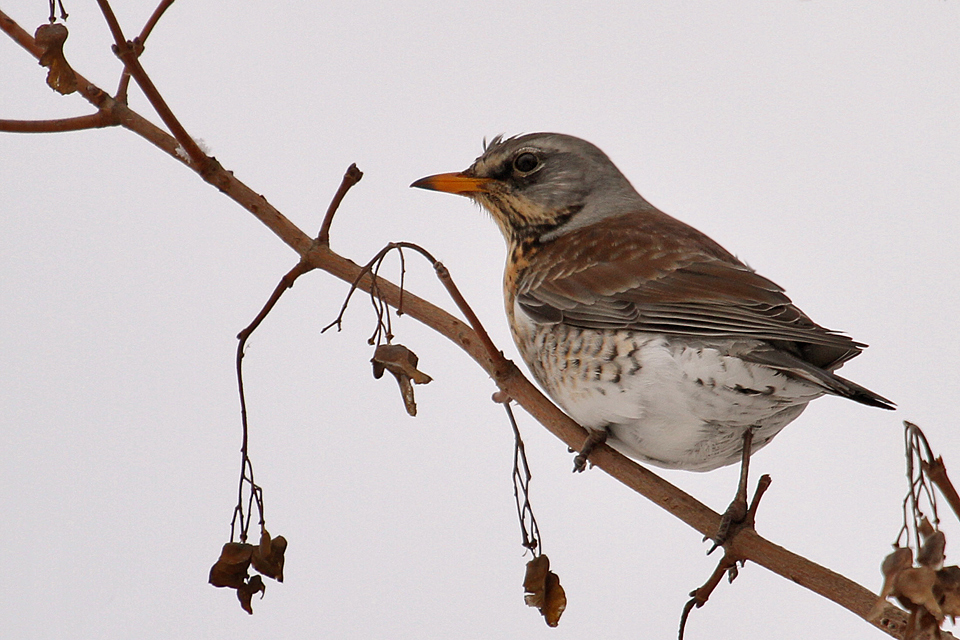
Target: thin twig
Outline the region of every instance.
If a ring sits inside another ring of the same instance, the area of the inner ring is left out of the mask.
[[[153,29],[167,9],[172,5],[175,0],[162,0],[142,29],[140,34],[135,40],[139,45],[138,56],[142,51],[146,41]],[[115,98],[119,102],[127,104],[127,94],[130,77],[129,71],[125,66],[122,72]]]
[[[476,333],[481,343],[493,361],[505,366],[507,362],[501,351],[497,349],[472,309],[463,297],[445,266],[438,261],[433,264],[438,277],[455,303]]]
[[[691,598],[687,602],[682,611],[679,626],[678,636],[679,640],[683,640],[686,625],[690,612],[695,608],[700,608],[708,601],[711,594],[719,584],[724,574],[731,570],[736,568],[737,562],[741,560],[727,550],[720,560],[708,580],[701,586],[690,593]]]
[[[49,0],[49,22],[52,23],[56,21],[56,9],[59,5],[60,14],[60,19],[65,20],[69,17],[63,5],[62,0]]]
[[[382,330],[390,333],[389,314],[384,321],[385,313],[382,300],[378,292],[379,270],[386,256],[392,251],[396,250],[400,256],[401,266],[401,273],[398,300],[394,305],[398,312],[402,314],[403,286],[405,275],[405,260],[403,254],[403,249],[410,249],[418,252],[435,265],[440,263],[425,249],[413,243],[405,242],[391,242],[381,249],[361,268],[345,298],[337,317],[322,329],[321,333],[325,332],[335,326],[341,331],[343,318],[352,296],[360,286],[363,279],[368,276],[370,277],[369,291],[373,306],[378,319],[378,327],[370,341],[371,345],[375,342],[379,345],[379,336]],[[332,218],[332,214],[328,213],[327,219]],[[317,244],[323,244],[318,237]]]
[[[369,344],[378,346],[382,343],[382,339],[386,338],[387,344],[391,342],[393,337],[390,311],[390,307],[383,300],[379,293],[378,286],[380,269],[383,263],[383,257],[373,267],[371,272],[372,278],[372,285],[370,293],[370,301],[377,318],[377,325],[373,334],[368,340]],[[402,257],[402,248],[398,251]]]
[[[342,328],[343,317],[347,309],[354,292],[361,288],[361,283],[364,278],[371,275],[374,265],[383,259],[388,252],[395,248],[392,243],[381,249],[368,263],[361,267],[353,280],[339,312],[337,316],[332,322],[321,329],[321,334],[336,326],[339,332]],[[375,281],[372,279],[369,286],[371,295],[374,293]]]
[[[908,421],[904,421],[905,454],[906,458],[906,473],[908,480],[908,491],[903,501],[903,523],[897,538],[897,545],[905,536],[907,545],[919,549],[922,543],[920,531],[921,521],[925,519],[932,520],[934,526],[938,526],[939,520],[936,494],[928,480],[936,484],[928,472],[931,465],[936,465],[933,452],[922,430],[916,425]],[[931,515],[928,519],[924,512],[924,505],[929,507]],[[952,485],[946,479],[946,485],[952,489]]]
[[[283,276],[270,297],[261,310],[249,326],[242,330],[237,337],[240,342],[241,350],[247,339],[263,321],[279,300],[282,295],[287,289],[292,288],[297,278],[313,269],[308,263],[301,261],[291,269],[288,273]]]
[[[931,462],[924,462],[923,467],[931,481],[935,484],[950,506],[957,518],[960,519],[960,496],[948,476],[942,457],[938,457]]]
[[[165,12],[176,0],[162,0],[142,29],[138,39],[142,45],[143,45],[162,16]]]
[[[329,245],[329,233],[333,218],[347,192],[353,186],[362,179],[363,173],[357,168],[356,164],[351,164],[346,171],[340,185],[327,210],[318,234],[317,242],[324,245]]]
[[[363,276],[369,271],[372,275],[374,288],[378,280],[378,272],[383,259],[389,251],[395,249],[399,251],[402,265],[399,292],[399,299],[395,307],[402,313],[403,288],[403,249],[410,249],[419,253],[432,263],[437,276],[458,308],[464,316],[492,361],[502,370],[509,368],[507,360],[494,344],[477,316],[460,292],[447,268],[428,251],[419,245],[408,242],[391,242],[370,260],[355,280],[336,320],[322,330],[325,331],[335,325],[339,328],[342,323],[342,318],[351,297]],[[323,229],[318,240],[322,241]],[[378,308],[378,316],[383,314]],[[328,213],[328,219],[333,216]]]
[[[298,278],[315,268],[302,258],[280,281],[267,301],[252,322],[237,335],[238,343],[236,357],[236,371],[241,411],[242,434],[241,455],[241,469],[238,490],[238,500],[231,523],[231,541],[234,537],[238,518],[240,522],[240,539],[242,543],[247,540],[253,505],[256,503],[261,526],[264,524],[264,507],[261,488],[254,479],[252,462],[249,455],[249,426],[243,379],[243,371],[242,364],[246,341],[274,308],[285,291],[292,288]],[[348,170],[327,212],[327,220],[331,219],[347,191],[363,176],[353,163]],[[246,513],[243,506],[244,488],[249,484],[249,495]]]
[[[913,518],[916,522],[922,516],[919,495],[920,489],[924,489],[927,500],[933,512],[934,525],[939,521],[936,506],[936,495],[930,489],[926,482],[927,479],[937,488],[947,501],[957,518],[960,519],[960,497],[948,476],[942,457],[936,457],[923,431],[915,424],[904,420],[907,463],[907,473],[909,481],[909,491],[904,500],[905,517],[903,527],[907,526],[907,511],[917,514]],[[915,542],[919,549],[920,540],[918,536]],[[919,470],[916,468],[919,461]]]
[[[522,545],[526,548],[531,550],[534,556],[542,554],[542,540],[538,524],[531,505],[529,493],[532,476],[525,452],[525,447],[520,434],[518,426],[508,399],[503,405],[507,413],[515,438],[515,442],[513,478],[514,492],[519,522],[523,539]],[[530,523],[529,530],[527,524],[528,519]]]
[[[264,519],[263,511],[262,490],[254,481],[252,463],[249,456],[249,433],[247,409],[244,389],[242,364],[246,341],[275,306],[284,292],[292,287],[298,277],[304,273],[308,272],[314,268],[302,260],[283,277],[268,300],[252,322],[237,335],[238,343],[236,355],[236,371],[241,412],[242,433],[241,454],[241,467],[238,491],[238,500],[231,525],[231,540],[233,540],[237,519],[240,518],[240,541],[246,542],[254,500],[256,500],[261,525]],[[250,487],[250,494],[245,518],[243,506],[244,488],[248,483]]]
[[[201,174],[213,169],[210,160],[180,123],[168,106],[138,60],[139,48],[125,39],[121,28],[107,0],[96,0],[115,40],[115,51],[173,136],[180,144]]]
[[[18,133],[48,133],[84,130],[118,125],[120,121],[103,111],[96,113],[74,117],[50,120],[6,120],[0,119],[0,131]]]

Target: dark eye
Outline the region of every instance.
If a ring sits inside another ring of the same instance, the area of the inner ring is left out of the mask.
[[[540,162],[537,156],[530,152],[524,152],[517,156],[514,161],[514,168],[521,173],[529,173],[539,166]]]

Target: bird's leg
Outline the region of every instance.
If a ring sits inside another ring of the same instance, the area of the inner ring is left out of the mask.
[[[700,587],[690,593],[691,598],[685,605],[680,620],[679,639],[683,640],[685,626],[689,615],[692,610],[704,606],[715,589],[719,584],[724,574],[728,575],[728,581],[732,583],[738,575],[738,564],[744,567],[746,559],[738,548],[725,546],[724,554],[710,578]],[[736,532],[743,528],[753,527],[760,500],[770,484],[771,480],[769,475],[763,474],[758,482],[757,488],[749,507],[745,509],[744,516],[741,522],[736,524]],[[715,544],[708,554],[719,545]],[[745,488],[745,481],[740,485]],[[745,489],[743,495],[745,499]]]
[[[730,535],[732,526],[743,523],[746,519],[748,510],[747,499],[747,489],[753,432],[752,428],[748,428],[743,435],[743,443],[740,478],[736,495],[722,516],[719,528],[714,538],[714,546],[708,551],[708,555],[718,547],[724,544]]]
[[[588,434],[578,454],[574,459],[574,472],[582,472],[586,467],[588,456],[599,446],[605,443],[608,433],[605,429],[596,430],[589,429]]]

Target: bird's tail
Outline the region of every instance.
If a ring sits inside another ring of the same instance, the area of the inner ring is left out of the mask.
[[[745,360],[773,368],[789,376],[805,380],[820,387],[828,393],[848,398],[865,405],[891,410],[896,408],[895,403],[860,385],[835,374],[820,368],[783,351],[772,349],[761,349],[740,356]]]

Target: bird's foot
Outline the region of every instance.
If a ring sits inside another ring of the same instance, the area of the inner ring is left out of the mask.
[[[585,470],[589,455],[598,447],[606,442],[607,436],[607,432],[604,428],[603,430],[589,430],[588,435],[581,447],[580,452],[574,457],[574,473],[581,472]]]
[[[741,528],[744,524],[747,518],[748,506],[746,502],[745,496],[738,494],[730,504],[722,515],[719,527],[713,538],[714,544],[712,548],[708,551],[708,555],[730,538],[731,531],[734,527]]]
[[[685,627],[692,609],[704,606],[721,580],[724,574],[728,576],[728,581],[732,583],[738,575],[738,566],[745,566],[746,559],[735,545],[726,545],[733,540],[741,530],[754,528],[756,512],[761,498],[771,482],[770,475],[764,474],[760,479],[755,493],[748,508],[745,499],[739,499],[746,494],[740,491],[723,516],[720,526],[708,555],[720,546],[724,546],[724,554],[708,581],[690,593],[691,598],[684,607],[680,619],[679,640],[683,640]]]
[[[720,525],[716,533],[713,537],[714,544],[706,554],[709,555],[735,537],[738,532],[744,529],[754,529],[756,513],[759,506],[760,499],[771,483],[771,477],[765,473],[759,480],[753,499],[748,507],[745,494],[739,492],[722,516]]]

